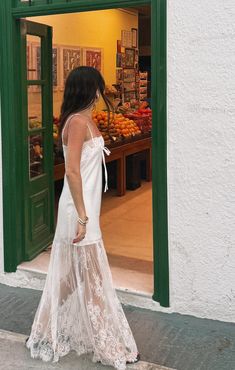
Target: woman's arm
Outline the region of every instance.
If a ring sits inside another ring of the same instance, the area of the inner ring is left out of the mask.
[[[64,133],[67,138],[67,149],[66,166],[65,171],[68,183],[73,200],[79,217],[84,221],[86,216],[85,204],[84,206],[83,194],[82,181],[80,170],[80,164],[82,148],[84,142],[87,134],[87,124],[86,119],[79,117],[81,116],[76,116],[71,119],[66,128],[67,132]]]

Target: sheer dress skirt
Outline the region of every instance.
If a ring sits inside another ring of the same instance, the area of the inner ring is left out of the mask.
[[[134,338],[114,288],[110,269],[99,225],[99,217],[101,198],[102,176],[102,157],[103,143],[101,138],[95,146],[89,146],[90,150],[84,150],[85,154],[82,158],[83,180],[87,178],[84,188],[84,200],[86,208],[89,212],[89,227],[86,238],[81,243],[73,244],[73,239],[75,235],[77,222],[77,216],[68,185],[65,179],[62,193],[59,204],[57,224],[55,235],[53,242],[48,272],[42,296],[35,316],[27,346],[33,358],[40,358],[45,361],[57,362],[59,358],[74,350],[79,355],[86,353],[93,353],[92,362],[100,361],[105,365],[110,365],[119,370],[126,370],[126,361],[135,361],[138,351]],[[90,176],[94,177],[92,182]]]

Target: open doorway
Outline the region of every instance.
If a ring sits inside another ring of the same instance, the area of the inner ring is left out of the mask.
[[[107,92],[115,107],[115,114],[109,136],[107,135],[106,116],[101,103],[94,113],[94,119],[103,135],[106,143],[113,154],[108,160],[109,191],[103,195],[103,201],[101,215],[101,226],[105,246],[116,287],[139,291],[151,294],[153,290],[152,192],[151,173],[151,45],[150,35],[151,15],[150,6],[142,7],[67,14],[27,18],[31,21],[53,27],[53,110],[54,122],[53,126],[54,152],[55,220],[58,200],[63,183],[64,167],[63,156],[57,145],[59,116],[63,93],[64,81],[70,70],[79,65],[94,65],[101,70],[107,84]],[[50,247],[31,261],[22,263],[20,268],[46,272],[50,253]],[[40,122],[38,94],[37,90],[33,89],[30,94],[30,124],[37,126]],[[31,35],[28,39],[27,46],[32,59],[30,69],[33,73],[37,73],[37,63],[39,48],[36,38]],[[40,152],[40,142],[36,145],[31,146]],[[35,171],[33,157],[31,171]]]

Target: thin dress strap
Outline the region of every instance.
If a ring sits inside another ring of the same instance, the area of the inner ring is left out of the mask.
[[[62,140],[62,144],[65,145],[63,141],[63,135],[65,128],[73,117],[77,115],[82,115],[78,113],[74,113],[76,114],[73,114],[69,117],[68,117],[62,130],[61,136]]]
[[[87,125],[87,126],[89,130],[91,138],[94,144],[94,139],[91,128],[90,127],[88,122]]]

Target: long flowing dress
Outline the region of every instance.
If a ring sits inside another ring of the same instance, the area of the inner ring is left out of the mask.
[[[99,222],[102,191],[102,161],[105,169],[105,192],[107,188],[107,173],[104,153],[110,154],[109,149],[104,146],[103,136],[93,136],[89,124],[87,124],[91,135],[89,140],[84,142],[81,155],[80,167],[83,189],[83,195],[86,212],[89,218],[85,239],[73,245],[73,240],[76,234],[77,220],[77,212],[71,195],[66,176],[58,207],[57,225],[53,241],[49,267],[44,289],[33,323],[30,336],[26,344],[33,358],[40,358],[45,361],[57,362],[59,358],[74,350],[80,355],[86,353],[92,353],[92,361],[112,366],[119,370],[126,370],[126,361],[135,361],[138,351],[134,338],[114,288],[110,269],[102,238]],[[66,167],[66,155],[67,147],[63,144],[63,149]],[[66,121],[66,125],[71,119],[73,115]]]

